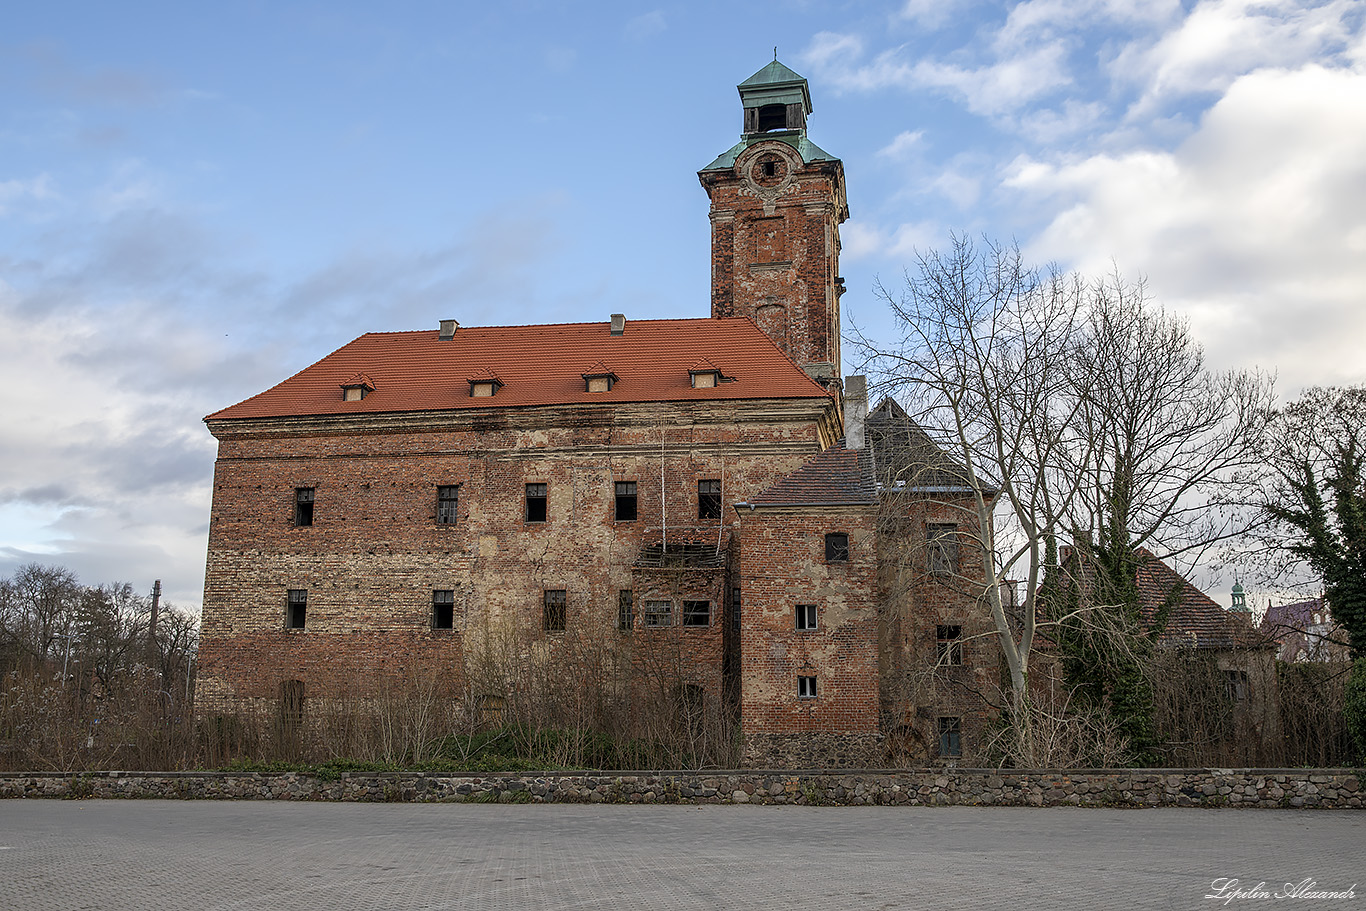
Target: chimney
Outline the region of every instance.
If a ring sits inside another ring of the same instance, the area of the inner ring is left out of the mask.
[[[865,424],[868,412],[868,403],[865,376],[846,376],[844,386],[844,424],[846,449],[859,450],[865,448]]]
[[[610,333],[614,336],[618,336],[624,334],[625,318],[624,314],[611,314]]]
[[[455,333],[459,327],[458,321],[452,319],[440,320],[439,327],[440,327],[439,336],[439,340],[452,340]]]

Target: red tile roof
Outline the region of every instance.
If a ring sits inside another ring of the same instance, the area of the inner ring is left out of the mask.
[[[504,327],[460,327],[451,341],[438,340],[438,330],[366,334],[266,391],[208,416],[206,421],[318,415],[406,412],[480,408],[628,402],[828,398],[830,393],[810,378],[747,317],[628,321],[623,334],[613,336],[608,322]],[[583,377],[587,364],[608,363],[619,379],[609,392],[587,393]],[[693,388],[689,372],[702,356],[735,381],[708,388]],[[344,402],[338,385],[362,372],[373,381],[375,390],[360,401]],[[470,398],[470,378],[491,375],[505,383],[494,398]]]
[[[878,503],[870,450],[850,450],[837,446],[827,449],[750,500],[756,506],[861,505],[873,505]]]
[[[1161,605],[1170,597],[1174,603],[1163,632],[1158,639],[1159,644],[1170,646],[1191,645],[1198,648],[1228,649],[1233,648],[1265,647],[1275,644],[1255,629],[1247,617],[1226,610],[1146,549],[1139,547],[1137,554],[1141,562],[1136,576],[1145,624],[1150,623]]]

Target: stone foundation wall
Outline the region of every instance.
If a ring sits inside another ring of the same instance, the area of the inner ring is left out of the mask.
[[[801,769],[806,768],[839,769],[843,768],[864,769],[883,760],[883,737],[877,733],[848,733],[815,732],[800,734],[780,734],[750,733],[745,735],[742,762],[746,767],[758,769]]]
[[[415,773],[348,773],[322,778],[294,773],[266,774],[223,772],[159,773],[100,772],[81,775],[38,773],[0,775],[0,798],[86,798],[261,799],[394,802],[607,803],[744,803],[815,805],[1181,807],[1366,808],[1361,779],[1355,771],[1340,769],[1306,770],[1243,769],[1050,771],[1046,770],[942,770],[831,772],[661,772],[446,775]]]

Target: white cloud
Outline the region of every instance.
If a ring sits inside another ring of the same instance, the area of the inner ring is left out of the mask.
[[[25,200],[42,200],[51,199],[56,195],[49,175],[44,173],[26,180],[16,179],[0,181],[0,216],[8,214],[13,204]]]
[[[881,52],[869,62],[860,64],[864,43],[856,36],[824,32],[816,35],[800,57],[817,75],[820,80],[846,91],[869,92],[892,88],[910,91],[934,87],[963,99],[969,109],[976,113],[990,115],[1006,114],[1039,97],[1069,83],[1071,78],[1067,71],[1065,45],[1058,41],[1011,49],[993,61],[976,67],[925,59],[912,63],[905,60],[902,47]]]
[[[937,29],[961,14],[965,9],[973,4],[973,0],[907,0],[895,16],[899,19],[910,21],[923,28]]]
[[[1109,68],[1116,79],[1142,86],[1142,93],[1130,116],[1146,116],[1167,100],[1193,93],[1223,91],[1241,76],[1263,67],[1297,67],[1349,49],[1362,12],[1358,0],[1330,0],[1327,4],[1305,0],[1204,0],[1175,28],[1153,40],[1133,41],[1119,53]]]
[[[927,222],[904,223],[891,228],[850,220],[841,229],[841,255],[845,260],[854,261],[876,257],[881,257],[908,262],[913,260],[917,251],[931,248],[940,233],[938,226]]]
[[[915,131],[904,131],[897,135],[892,142],[875,153],[879,156],[898,160],[907,158],[920,144],[923,137],[923,131],[917,130]]]
[[[1113,258],[1123,270],[1146,272],[1167,304],[1189,313],[1194,328],[1219,363],[1246,363],[1254,350],[1264,366],[1279,369],[1290,391],[1308,381],[1366,381],[1359,349],[1366,332],[1366,309],[1361,306],[1366,267],[1366,73],[1310,66],[1294,71],[1268,70],[1238,78],[1188,139],[1173,151],[1136,151],[1051,161],[1022,157],[1008,168],[1005,184],[1024,193],[1029,205],[1058,205],[1058,214],[1029,247],[1034,258],[1068,260],[1088,273],[1107,269]]]
[[[664,12],[658,9],[635,17],[628,21],[624,28],[624,35],[628,40],[637,41],[642,41],[660,34],[666,30],[667,24]]]

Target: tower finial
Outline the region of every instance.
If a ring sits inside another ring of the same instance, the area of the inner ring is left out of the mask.
[[[776,63],[777,59],[777,46],[774,46],[774,60]]]

